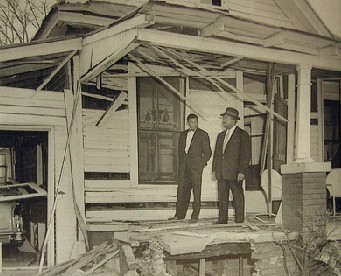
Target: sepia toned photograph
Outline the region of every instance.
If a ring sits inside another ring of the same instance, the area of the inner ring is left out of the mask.
[[[341,122],[341,0],[0,0],[0,275],[9,276],[86,276],[341,276]]]

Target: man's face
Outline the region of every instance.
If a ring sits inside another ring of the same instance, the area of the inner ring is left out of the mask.
[[[223,115],[222,122],[223,122],[223,126],[227,129],[231,129],[236,123],[236,119],[233,117],[229,115]]]
[[[190,118],[187,122],[187,124],[190,129],[190,130],[195,131],[198,126],[198,120],[195,118]]]

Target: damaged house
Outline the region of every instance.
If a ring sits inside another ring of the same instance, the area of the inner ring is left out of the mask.
[[[82,1],[64,0],[55,5],[30,43],[0,47],[0,165],[2,184],[35,183],[37,188],[46,190],[46,195],[39,194],[39,200],[17,198],[25,210],[23,228],[28,240],[39,251],[46,252],[46,266],[53,266],[75,257],[105,240],[118,237],[118,233],[128,231],[133,222],[163,220],[174,215],[177,184],[177,152],[178,134],[186,128],[185,119],[188,114],[195,113],[199,116],[199,126],[208,132],[213,150],[217,134],[222,130],[220,115],[227,106],[236,108],[241,116],[238,125],[250,134],[252,145],[252,160],[245,184],[245,205],[247,214],[275,214],[280,210],[284,227],[289,230],[303,231],[303,223],[296,213],[298,209],[308,216],[314,216],[326,209],[326,174],[340,169],[340,121],[341,39],[332,33],[306,0],[226,0],[222,1],[198,0],[126,0]],[[201,219],[217,218],[217,183],[211,179],[211,159],[203,173]],[[260,267],[265,275],[283,275],[282,270],[274,271],[256,262],[251,268]],[[251,258],[250,247],[241,252],[246,261]]]

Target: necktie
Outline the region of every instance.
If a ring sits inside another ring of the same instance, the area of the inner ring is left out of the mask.
[[[229,138],[229,131],[227,128],[225,136],[223,143],[223,152],[222,150],[223,154],[226,148],[227,143]]]

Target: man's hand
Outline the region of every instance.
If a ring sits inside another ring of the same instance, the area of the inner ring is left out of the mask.
[[[245,179],[245,175],[242,173],[238,173],[238,174],[237,178],[238,182],[243,181]]]
[[[216,181],[216,173],[214,172],[212,172],[212,176],[211,177],[213,181]]]

